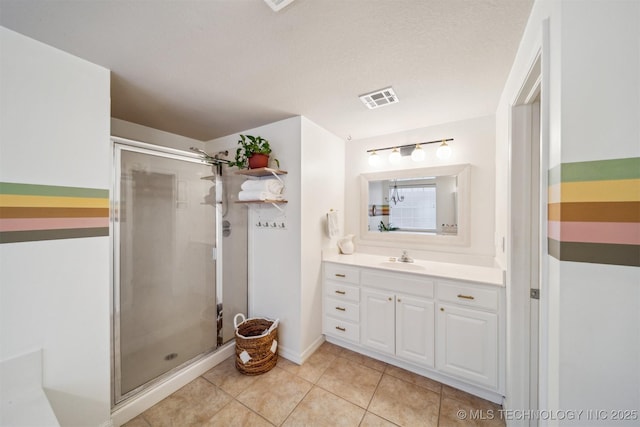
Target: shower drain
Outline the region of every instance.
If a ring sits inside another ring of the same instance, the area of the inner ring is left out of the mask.
[[[164,357],[164,360],[169,361],[174,359],[179,356],[178,355],[177,353],[170,353]]]

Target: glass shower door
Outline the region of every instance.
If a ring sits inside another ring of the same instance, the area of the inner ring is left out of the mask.
[[[120,401],[149,382],[196,357],[216,348],[221,335],[216,281],[217,273],[216,263],[217,227],[216,179],[210,167],[197,159],[152,151],[141,148],[116,145],[116,158],[118,182],[115,191],[116,206],[114,228],[115,249],[114,334],[115,402]]]

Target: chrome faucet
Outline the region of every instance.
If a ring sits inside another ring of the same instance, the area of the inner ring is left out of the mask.
[[[400,262],[409,263],[413,263],[414,261],[414,259],[410,258],[408,255],[406,250],[403,250],[401,257],[397,260]]]

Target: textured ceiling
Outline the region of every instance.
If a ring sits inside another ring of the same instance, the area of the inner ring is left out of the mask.
[[[277,14],[262,0],[159,1],[110,0],[62,1],[34,0],[0,1],[0,24],[14,30],[112,70],[112,113],[114,117],[201,140],[208,140],[300,114],[343,138],[361,138],[495,113],[498,99],[512,63],[532,5],[532,0],[297,0]],[[368,111],[357,95],[392,85],[401,103]]]

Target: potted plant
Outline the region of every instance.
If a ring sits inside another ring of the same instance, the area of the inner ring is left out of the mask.
[[[260,136],[240,135],[240,139],[238,142],[239,147],[237,148],[234,161],[230,162],[228,166],[235,166],[239,168],[245,168],[254,169],[268,166],[269,159],[269,155],[272,151],[268,141]]]

